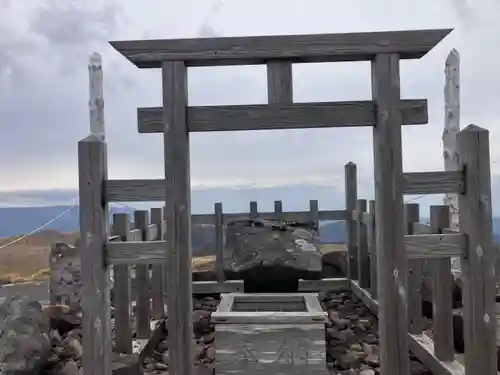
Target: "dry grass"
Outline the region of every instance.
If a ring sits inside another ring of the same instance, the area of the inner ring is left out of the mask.
[[[37,234],[30,236],[0,250],[0,279],[11,282],[32,281],[40,280],[44,278],[48,275],[49,265],[50,247],[52,243],[59,241],[69,243],[73,243],[79,234],[63,234],[52,231],[44,231]],[[7,244],[17,239],[17,237],[6,238],[0,239],[0,246]]]
[[[78,237],[78,233],[67,234],[63,234],[53,231],[44,231],[28,237],[19,241],[14,244],[0,250],[0,280],[13,282],[30,281],[37,281],[46,278],[49,274],[49,269],[50,245],[56,242],[74,243]],[[193,267],[193,271],[200,272],[213,270],[215,263],[215,256],[194,257],[192,261]],[[325,244],[321,246],[322,254],[339,251],[345,251],[345,244]],[[0,246],[8,243],[16,239],[15,237],[0,239]]]

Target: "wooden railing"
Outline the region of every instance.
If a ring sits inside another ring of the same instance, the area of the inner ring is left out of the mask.
[[[402,278],[395,272],[376,273],[383,269],[384,259],[377,259],[379,255],[375,233],[385,235],[377,220],[376,201],[370,201],[367,211],[367,201],[356,197],[356,166],[351,163],[346,165],[346,176],[347,212],[349,276],[353,292],[376,314],[380,313],[378,301],[391,295],[379,286],[382,279],[389,277],[400,280],[398,293],[404,296],[408,325],[407,329],[410,350],[437,375],[479,375],[478,368],[489,374],[496,373],[495,255],[492,243],[492,223],[488,133],[482,129],[472,126],[463,130],[459,135],[463,169],[458,172],[405,173],[403,187],[404,194],[429,194],[458,193],[460,198],[460,232],[450,229],[450,215],[449,206],[438,205],[430,207],[430,224],[420,224],[419,204],[404,204],[404,243],[402,249],[406,255],[408,274]],[[450,261],[452,257],[461,257],[462,312],[465,352],[462,360],[455,356],[453,318],[453,278]],[[432,330],[425,331],[422,307],[422,288],[425,284],[431,289],[433,310]],[[380,320],[379,324],[395,325],[392,321]],[[394,334],[401,328],[393,326]]]

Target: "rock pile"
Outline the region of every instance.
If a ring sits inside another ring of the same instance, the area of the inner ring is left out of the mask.
[[[11,375],[37,373],[48,356],[50,351],[51,346],[49,336],[49,319],[43,312],[41,304],[30,300],[21,296],[13,296],[13,297],[5,299],[0,303],[0,374],[5,375]]]
[[[212,369],[215,357],[214,336],[214,326],[210,321],[211,313],[215,311],[220,301],[217,297],[206,296],[206,297],[193,299],[193,312],[192,316],[193,324],[193,349],[194,355],[193,362],[196,367],[206,369],[209,374]],[[168,334],[166,329],[164,329],[161,336],[152,351],[146,355],[143,361],[143,372],[146,374],[159,374],[168,375],[169,351]]]
[[[378,321],[362,303],[350,293],[322,293],[321,298],[322,305],[328,313],[329,321],[326,326],[325,334],[327,347],[327,364],[332,374],[339,375],[380,375]],[[216,310],[219,300],[211,296],[194,300],[193,323],[193,343],[195,356],[193,360],[195,365],[209,370],[213,368],[215,358],[214,335],[214,327],[210,320],[211,312]],[[153,351],[143,360],[143,371],[147,374],[168,374],[168,363],[169,359],[167,330],[165,330]],[[410,357],[411,375],[432,375],[432,373],[414,357]]]
[[[328,311],[329,321],[326,328],[327,360],[334,374],[339,375],[380,375],[378,324],[377,320],[363,303],[349,292],[343,293],[323,293],[321,297],[324,309]],[[410,357],[411,375],[432,375],[432,373],[414,357]]]

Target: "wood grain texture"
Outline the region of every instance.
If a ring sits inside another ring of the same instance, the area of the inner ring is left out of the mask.
[[[276,200],[278,201],[274,201],[274,210],[275,218],[278,220],[283,220],[283,205],[281,200]]]
[[[162,319],[165,315],[164,306],[165,308],[165,291],[164,289],[166,273],[166,264],[156,264],[151,266],[151,283],[152,305],[152,315],[154,319]],[[164,240],[163,221],[164,221],[163,214],[163,208],[154,207],[156,208],[151,208],[151,222],[156,228],[156,232],[153,237],[150,232],[148,235],[148,241],[160,241]]]
[[[368,250],[370,258],[370,292],[372,296],[376,299],[378,294],[377,287],[377,259],[376,236],[375,207],[375,200],[369,200],[369,220],[367,223]]]
[[[267,80],[268,104],[293,103],[293,84],[292,63],[290,62],[276,60],[266,62],[267,68]]]
[[[425,334],[415,335],[408,333],[409,347],[412,353],[424,364],[431,370],[434,375],[465,375],[464,367],[458,361],[440,361],[434,354],[434,345],[431,339]],[[379,312],[379,305],[378,301],[374,300],[370,294],[365,290],[359,287],[356,281],[351,281],[351,288],[354,294],[362,301],[364,305],[368,307],[374,315],[378,316]]]
[[[320,280],[299,280],[299,292],[312,292],[327,291],[334,292],[347,291],[350,289],[349,278],[324,278]]]
[[[436,172],[426,172],[404,173],[403,176],[403,188],[404,194],[434,194],[457,193],[462,193],[464,177],[462,172],[458,171],[440,171]]]
[[[444,115],[444,126],[442,138],[444,166],[445,170],[459,170],[459,157],[457,143],[457,136],[460,131],[460,57],[457,50],[452,49],[447,57],[445,65],[445,77],[444,100],[445,108]],[[451,228],[458,229],[459,220],[458,207],[458,194],[449,194],[444,197],[444,204],[450,206],[451,222]],[[459,259],[454,261],[459,264]]]
[[[454,360],[453,321],[453,300],[451,291],[453,290],[453,276],[451,270],[451,262],[449,258],[438,259],[433,260],[432,267],[433,324],[434,330],[433,334],[434,342],[434,354],[439,360],[450,361]],[[432,228],[434,233],[443,233],[443,229],[450,227],[450,208],[447,204],[440,206],[430,206],[430,219]]]
[[[167,264],[167,258],[164,249],[166,245],[166,241],[130,241],[125,243],[119,242],[110,243],[106,246],[107,256],[106,260],[108,265],[118,265],[123,264],[134,265]],[[163,254],[161,250],[163,247]]]
[[[215,269],[218,282],[225,282],[225,277],[223,268],[224,248],[224,233],[223,212],[222,203],[218,202],[214,204],[215,228],[215,244],[216,260]]]
[[[424,264],[424,260],[417,258],[413,258],[408,265],[408,315],[409,333],[418,334],[422,332],[424,322],[422,312],[422,273]],[[420,216],[419,204],[415,203],[409,203],[404,205],[404,233],[407,235],[412,235],[413,223],[419,222]]]
[[[83,290],[82,301],[83,319],[82,323],[83,331],[83,351],[82,364],[85,368],[86,374],[93,374],[112,375],[111,360],[112,349],[110,317],[110,275],[109,270],[104,261],[104,247],[109,237],[108,228],[108,213],[107,206],[103,200],[103,183],[107,177],[107,166],[106,145],[97,135],[91,135],[78,142],[79,195],[80,209],[80,226]]]
[[[90,57],[88,66],[89,76],[89,109],[90,129],[90,133],[99,136],[104,140],[105,138],[104,103],[103,94],[103,82],[102,59],[100,54],[93,52]]]
[[[158,228],[156,224],[149,224],[146,230],[146,241],[155,240],[158,234]]]
[[[462,234],[426,234],[424,235],[406,235],[404,239],[405,246],[408,259],[433,259],[448,258],[454,256],[465,256],[465,246],[467,242],[467,237]]]
[[[318,232],[319,232],[319,205],[318,200],[310,200],[309,204],[310,210],[309,208],[310,214],[309,219],[315,226]]]
[[[132,353],[132,344],[131,309],[131,277],[128,264],[114,265],[113,270],[114,279],[113,290],[115,313],[115,324],[117,328],[115,336],[115,351],[119,353]],[[118,213],[113,215],[113,233],[119,236],[119,241],[127,241],[130,230],[130,222],[129,215],[125,213]]]
[[[357,207],[356,209],[359,215],[357,222],[357,255],[358,278],[360,287],[365,288],[369,288],[370,284],[370,277],[369,256],[368,252],[367,231],[367,226],[363,219],[363,214],[366,213],[367,207],[367,201],[364,199],[357,199]]]
[[[165,218],[167,231],[165,236],[168,247],[168,254],[169,258],[167,275],[169,292],[167,296],[168,313],[169,351],[169,375],[192,375],[192,368],[193,350],[191,345],[192,327],[192,320],[186,318],[192,314],[192,266],[190,188],[190,149],[186,115],[188,90],[187,85],[187,68],[184,62],[180,61],[162,62],[162,73],[164,142],[165,174],[166,186],[164,196],[168,197],[168,203],[165,210]]]
[[[150,317],[151,311],[150,300],[151,296],[149,272],[149,264],[145,264],[135,263],[135,277],[137,292],[137,305],[136,310],[137,320],[137,338],[147,339],[151,336]],[[149,210],[134,210],[134,225],[136,229],[140,230],[141,234],[141,241],[147,241],[149,221]],[[124,245],[128,243],[123,243]]]
[[[375,178],[376,221],[381,224],[376,226],[378,284],[379,292],[378,299],[380,303],[379,316],[380,354],[380,372],[386,375],[400,375],[409,373],[407,325],[407,301],[408,295],[406,254],[400,250],[404,247],[403,236],[403,195],[401,129],[402,119],[399,106],[400,94],[400,83],[399,70],[400,56],[396,54],[379,54],[372,61],[372,94],[377,106],[377,125],[373,129],[374,146]]]
[[[347,259],[347,277],[352,280],[357,280],[358,277],[357,272],[357,226],[355,221],[352,216],[352,211],[356,210],[357,190],[357,169],[356,164],[350,162],[345,165],[345,208],[347,213],[346,217]]]
[[[419,223],[412,223],[412,233],[415,234],[432,234],[433,232],[432,228],[429,224]]]
[[[131,230],[127,236],[127,240],[130,241],[142,241],[143,239],[143,233],[141,229],[138,229],[136,228]]]
[[[260,217],[258,210],[258,203],[255,201],[251,201],[250,204],[250,208],[248,216],[249,217],[253,219]]]
[[[444,361],[439,359],[435,354],[436,349],[432,339],[424,333],[425,334],[415,335],[409,334],[409,342],[411,351],[431,370],[433,375],[466,375],[464,366],[455,360]]]
[[[468,237],[466,252],[467,256],[461,259],[461,275],[463,279],[463,310],[465,357],[465,366],[466,372],[484,375],[491,375],[496,374],[496,353],[495,284],[495,270],[496,256],[492,241],[491,179],[490,174],[490,159],[489,134],[487,130],[474,125],[470,125],[460,132],[457,138],[459,147],[460,162],[461,169],[465,171],[465,194],[459,196],[459,215],[461,231]]]
[[[189,66],[208,66],[261,64],[267,61],[276,59],[302,63],[309,62],[361,61],[371,60],[378,53],[398,53],[402,59],[417,59],[422,57],[450,33],[452,29],[438,29],[436,30],[421,30],[330,34],[292,35],[279,35],[244,37],[169,39],[124,41],[111,41],[110,44],[125,57],[140,68],[160,68],[163,61],[171,61],[182,60]]]
[[[227,131],[296,129],[335,127],[375,126],[375,104],[371,101],[352,101],[347,102],[289,103],[284,103],[253,105],[199,106],[194,107],[190,106],[187,110],[187,119],[189,132]],[[403,118],[403,125],[411,125],[426,124],[428,120],[427,102],[424,98],[417,100],[401,100],[399,104]],[[139,133],[163,133],[162,120],[163,109],[158,107],[139,108],[137,112]]]

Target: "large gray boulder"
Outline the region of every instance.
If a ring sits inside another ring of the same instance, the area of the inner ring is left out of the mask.
[[[245,291],[248,292],[248,285],[258,283],[263,284],[259,287],[271,288],[275,286],[276,290],[254,290],[264,292],[278,291],[280,282],[284,283],[288,281],[296,283],[299,278],[306,279],[320,279],[322,272],[322,256],[319,250],[320,243],[317,234],[317,230],[312,223],[285,222],[256,219],[249,219],[229,222],[225,231],[226,239],[224,250],[224,271],[227,278],[232,279],[245,279]]]
[[[50,327],[48,318],[43,312],[41,304],[38,302],[29,300],[28,298],[20,295],[15,295],[11,297],[3,299],[0,303],[0,374],[5,375],[17,375],[38,374],[50,353],[51,347],[51,342],[49,338]]]

